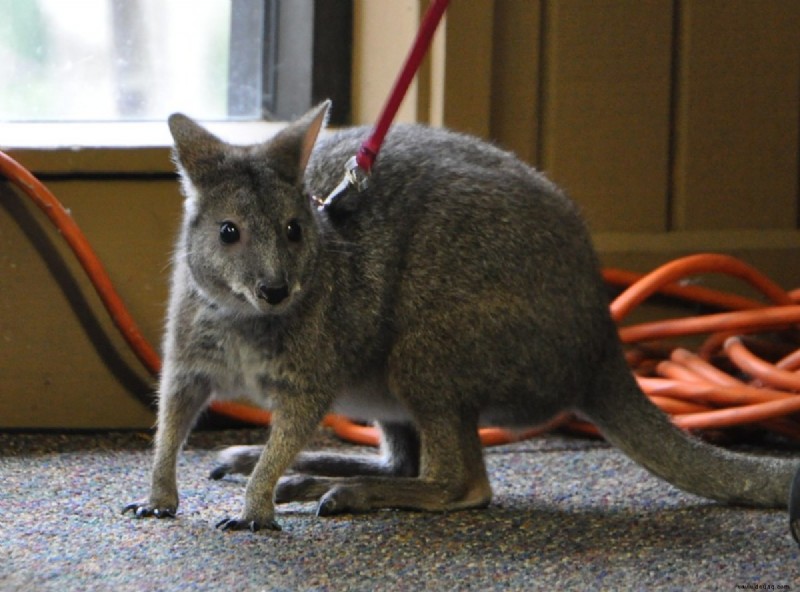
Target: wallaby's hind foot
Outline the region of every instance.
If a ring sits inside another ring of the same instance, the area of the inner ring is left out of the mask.
[[[438,512],[484,508],[491,502],[492,492],[487,479],[476,479],[474,483],[458,486],[451,483],[417,478],[387,477],[360,477],[343,479],[305,475],[295,475],[281,479],[276,490],[276,503],[303,502],[319,500],[317,514],[322,517],[348,513],[360,513],[383,509],[395,509]]]
[[[486,507],[491,502],[492,493],[486,472],[476,426],[473,421],[439,422],[440,414],[436,414],[434,420],[424,422],[424,433],[429,434],[427,447],[422,447],[418,430],[407,424],[380,424],[382,456],[350,456],[330,454],[304,454],[294,466],[304,473],[282,478],[276,486],[275,503],[319,500],[318,515],[325,516],[347,513],[359,513],[382,509],[397,509],[427,511],[448,511]]]
[[[492,493],[488,481],[470,486],[464,491],[454,491],[449,484],[417,479],[398,479],[365,478],[353,481],[343,481],[333,486],[321,497],[317,512],[318,516],[330,516],[348,513],[359,513],[382,509],[397,509],[440,512],[484,508],[491,502]]]

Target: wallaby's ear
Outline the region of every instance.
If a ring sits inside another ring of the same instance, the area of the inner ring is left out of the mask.
[[[286,177],[296,182],[300,182],[303,178],[306,167],[319,134],[327,122],[331,101],[327,100],[315,107],[277,134],[266,146],[266,156],[270,161],[270,165]]]
[[[223,155],[225,143],[186,115],[175,113],[169,117],[168,122],[169,128],[175,143],[173,155],[176,162],[193,181],[197,182],[208,173],[213,173],[218,167]]]

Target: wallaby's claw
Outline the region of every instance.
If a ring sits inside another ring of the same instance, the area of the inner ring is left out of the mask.
[[[164,518],[175,518],[177,510],[176,508],[168,507],[154,507],[146,503],[135,502],[123,507],[122,514],[132,511],[133,517],[137,518],[154,517],[161,519]]]
[[[249,530],[252,532],[256,532],[263,530],[281,531],[282,528],[275,520],[271,519],[263,522],[254,520],[246,520],[231,518],[225,518],[216,524],[216,528],[225,531],[236,531]]]

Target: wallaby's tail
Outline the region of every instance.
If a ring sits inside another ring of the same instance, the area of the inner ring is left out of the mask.
[[[736,453],[708,444],[680,430],[642,393],[621,355],[613,351],[596,378],[595,388],[587,397],[580,409],[600,430],[606,439],[651,472],[685,491],[726,503],[762,507],[785,508],[790,505],[790,492],[800,465],[800,459],[782,459]],[[799,508],[789,507],[795,529]],[[798,498],[796,504],[800,506],[800,494],[793,490],[791,498]]]

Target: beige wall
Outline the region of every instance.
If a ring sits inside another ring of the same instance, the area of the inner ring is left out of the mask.
[[[7,186],[0,184],[0,427],[145,427],[153,424],[153,417],[133,395],[147,396],[154,382],[122,341],[77,262],[38,210]],[[103,262],[113,282],[148,341],[159,344],[167,286],[170,251],[181,204],[174,182],[129,180],[105,181],[54,181],[47,184],[71,212]]]
[[[681,253],[710,250],[733,252],[760,266],[788,286],[800,286],[800,237],[798,233],[800,84],[800,3],[781,0],[484,0],[452,3],[415,97],[417,120],[454,127],[490,138],[548,173],[582,205],[606,264],[648,268]],[[362,78],[377,78],[382,66],[373,47],[369,53],[356,39],[356,59]],[[383,7],[382,18],[396,22],[417,19],[427,3],[406,1],[402,12]],[[354,88],[356,113],[363,122],[372,122],[380,105],[358,100],[361,88]],[[357,1],[356,18],[368,18],[374,3]],[[406,48],[387,43],[385,49],[402,55]]]
[[[646,270],[681,253],[713,250],[738,254],[789,287],[800,286],[800,235],[797,230],[800,97],[800,2],[773,0],[454,0],[431,54],[401,112],[401,120],[443,124],[490,138],[541,168],[570,192],[586,211],[604,263]],[[0,427],[146,427],[154,418],[134,397],[149,392],[152,381],[116,333],[74,259],[41,216],[7,185],[0,184]],[[171,169],[166,147],[128,150],[11,150],[23,163],[50,176],[48,183],[88,235],[146,337],[156,345],[160,338],[172,241],[181,208],[176,184],[161,174]],[[374,121],[408,47],[426,3],[419,0],[356,0],[353,104],[358,122]]]

